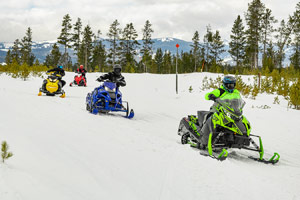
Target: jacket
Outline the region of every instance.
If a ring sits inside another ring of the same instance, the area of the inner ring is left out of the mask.
[[[218,98],[225,96],[228,92],[229,93],[224,87],[223,84],[220,88],[213,90],[213,91],[206,94],[205,97],[206,100],[210,100],[209,95],[212,94],[216,96]],[[215,107],[217,106],[217,103],[214,103],[211,108],[211,111],[214,112],[216,111]],[[239,95],[240,93],[237,89],[233,89],[235,90],[231,93],[235,93]]]
[[[117,84],[117,87],[121,86],[123,86],[121,87],[126,86],[125,78],[120,74],[121,75],[118,75],[113,72],[109,72],[108,74],[105,74],[101,76],[96,80],[100,81],[109,80],[111,82],[113,82]]]
[[[79,68],[75,71],[79,73],[81,73],[84,77],[87,71],[85,69],[81,69]]]
[[[65,71],[63,69],[56,67],[58,68],[54,68],[47,71],[47,73],[51,72],[55,72],[53,73],[57,74],[61,75],[61,77],[65,76]]]

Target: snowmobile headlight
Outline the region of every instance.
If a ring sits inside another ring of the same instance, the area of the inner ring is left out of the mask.
[[[233,115],[232,114],[231,118],[236,121],[240,121],[242,118],[242,114],[241,116]]]
[[[116,91],[115,87],[114,89],[111,89],[105,86],[104,89],[109,92],[115,92]]]
[[[226,114],[227,117],[231,118],[231,113],[229,112],[225,109],[223,109],[225,114]]]
[[[232,119],[236,121],[239,121],[242,117],[242,115],[240,116],[235,115],[225,109],[224,108],[224,112],[226,115],[227,116]]]

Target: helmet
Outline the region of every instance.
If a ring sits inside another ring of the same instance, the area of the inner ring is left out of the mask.
[[[58,68],[63,69],[63,66],[59,65]]]
[[[83,69],[83,65],[80,65],[80,69]]]
[[[121,67],[119,64],[115,64],[113,70],[114,68],[114,72],[116,75],[120,75],[121,73],[122,68]]]
[[[233,92],[236,85],[236,81],[235,77],[231,76],[225,76],[223,79],[223,86],[225,89],[227,91],[231,93]]]

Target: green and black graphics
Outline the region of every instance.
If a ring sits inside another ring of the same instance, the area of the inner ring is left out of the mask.
[[[249,158],[266,163],[272,163],[274,164],[278,162],[280,157],[278,153],[276,153],[268,160],[263,159],[264,153],[261,137],[256,135],[251,134],[251,126],[248,120],[243,114],[243,109],[245,102],[241,97],[239,93],[228,93],[216,99],[212,111],[198,111],[197,116],[191,115],[182,119],[179,124],[178,133],[181,137],[181,144],[189,144],[193,147],[200,149],[202,155],[206,155],[219,160],[225,160],[228,155],[227,149],[233,148],[244,149],[259,152],[259,158],[249,157]],[[258,138],[259,144],[258,146],[253,139],[253,137]]]

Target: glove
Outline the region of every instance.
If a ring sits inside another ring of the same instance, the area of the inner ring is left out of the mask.
[[[213,101],[215,102],[217,98],[214,94],[209,94],[208,98]]]

